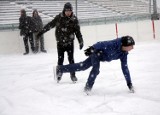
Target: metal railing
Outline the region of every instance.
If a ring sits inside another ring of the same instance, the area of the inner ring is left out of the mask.
[[[127,16],[120,16],[110,17],[98,18],[84,19],[80,20],[80,24],[83,25],[93,25],[106,24],[120,22],[124,22],[135,21],[142,20],[151,19],[151,15],[149,14],[141,14],[137,15],[138,14],[130,16],[129,15]]]
[[[110,23],[123,22],[135,21],[142,20],[151,19],[151,14],[137,14],[139,15],[135,14],[137,15],[133,15],[129,16],[131,15],[121,16],[110,17],[98,18],[83,19],[79,19],[80,25],[82,26],[93,25],[106,24]],[[13,24],[0,24],[0,28],[1,32],[3,30],[13,30],[13,31],[18,29],[19,23],[15,23]],[[48,23],[48,22],[52,20],[48,20],[44,22],[44,25]]]

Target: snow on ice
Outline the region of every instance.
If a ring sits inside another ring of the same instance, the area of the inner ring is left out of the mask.
[[[91,93],[88,97],[83,91],[86,82],[90,71],[90,69],[81,72],[77,72],[76,75],[79,81],[75,84],[73,84],[68,73],[64,74],[59,84],[57,84],[53,77],[53,68],[57,63],[56,50],[45,54],[40,53],[36,55],[32,54],[25,56],[19,54],[15,55],[0,55],[0,115],[67,115],[143,115],[159,115],[160,113],[160,58],[159,60],[160,55],[159,51],[160,47],[160,42],[155,40],[151,42],[142,42],[136,43],[135,49],[131,51],[128,58],[128,64],[135,89],[135,93],[129,93],[128,87],[126,85],[121,69],[120,62],[119,60],[110,62],[111,63],[105,62],[101,63],[100,72],[96,80],[95,84]],[[84,60],[86,58],[82,51],[75,49],[75,62],[79,62]],[[68,64],[67,58],[65,58],[65,64]]]

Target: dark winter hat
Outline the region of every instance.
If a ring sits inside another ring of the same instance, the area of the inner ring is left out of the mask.
[[[32,15],[33,18],[34,16],[34,15],[36,12],[38,16],[39,15],[37,9],[34,9]]]
[[[26,13],[25,9],[21,9],[22,14],[23,13]]]
[[[122,39],[122,46],[128,46],[135,45],[135,43],[134,39],[130,36],[123,36]]]
[[[70,2],[67,2],[64,6],[63,11],[70,10],[71,12],[73,8]]]
[[[26,16],[26,12],[25,9],[21,9],[21,14],[22,16]]]

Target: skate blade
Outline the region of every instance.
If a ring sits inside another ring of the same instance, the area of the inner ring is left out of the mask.
[[[77,81],[72,81],[73,84],[77,83]]]
[[[88,96],[92,95],[91,94],[91,91],[84,91],[84,93]]]
[[[132,88],[130,91],[130,93],[135,93],[135,90]]]
[[[130,90],[130,93],[135,93],[135,91],[134,90]]]
[[[87,92],[86,95],[89,96],[90,96],[90,93]]]

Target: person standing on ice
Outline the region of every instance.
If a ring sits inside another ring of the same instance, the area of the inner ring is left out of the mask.
[[[55,32],[56,39],[57,43],[58,63],[58,65],[63,65],[64,59],[64,52],[67,52],[68,56],[69,63],[72,64],[74,63],[74,44],[75,34],[77,38],[79,43],[80,51],[83,47],[83,40],[82,35],[80,29],[79,22],[77,18],[73,13],[73,9],[71,3],[67,2],[64,6],[62,13],[59,14],[55,16],[55,18],[45,26],[44,27],[42,30],[37,36],[41,36],[44,33],[48,31],[52,28],[56,27]],[[71,72],[70,75],[71,79],[73,82],[77,81],[77,79],[75,75],[75,72]]]
[[[34,48],[33,33],[33,29],[32,24],[33,26],[33,21],[31,17],[26,15],[26,12],[23,8],[20,12],[21,14],[19,15],[21,15],[19,19],[19,23],[20,35],[24,37],[23,38],[25,49],[25,53],[22,55],[27,55],[29,53],[29,49],[28,40],[29,40],[32,52],[34,53]]]
[[[39,37],[41,38],[37,38],[37,33],[38,35],[39,31],[41,31],[43,27],[43,23],[41,18],[37,10],[35,10],[37,9],[33,10],[32,16],[34,24],[34,30],[33,35],[35,39],[35,52],[36,54],[39,50],[39,42],[40,44],[40,51],[44,53],[48,53],[47,52],[44,47],[44,36],[43,35]]]
[[[122,37],[112,40],[108,41],[104,41],[98,42],[93,45],[84,51],[85,51],[85,55],[89,57],[88,58],[82,62],[73,64],[64,65],[60,65],[56,67],[56,74],[57,82],[59,82],[61,80],[62,76],[63,73],[79,71],[83,71],[87,69],[92,66],[87,82],[84,89],[85,92],[90,92],[95,82],[95,80],[97,76],[100,72],[99,73],[100,64],[101,60],[102,62],[106,61],[109,62],[113,60],[117,60],[120,59],[121,65],[122,70],[128,87],[131,92],[134,92],[131,79],[130,74],[127,63],[127,58],[128,52],[132,50],[134,47],[135,43],[134,39],[130,36],[122,36]]]

